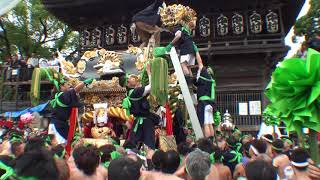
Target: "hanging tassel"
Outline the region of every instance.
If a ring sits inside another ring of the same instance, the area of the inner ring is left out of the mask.
[[[70,120],[69,118],[70,123],[68,135],[67,140],[66,150],[68,154],[69,156],[71,152],[71,145],[73,138],[75,134],[77,118],[78,110],[79,109],[74,107],[71,109]]]
[[[40,93],[41,79],[42,79],[46,76],[44,72],[41,68],[35,68],[33,71],[32,78],[30,94],[31,102],[33,106],[35,106],[39,104],[40,98]]]
[[[173,135],[173,128],[172,115],[170,107],[168,103],[165,104],[166,114],[166,132],[168,136]]]
[[[35,106],[39,104],[40,98],[40,94],[41,80],[43,80],[47,79],[52,83],[53,83],[56,88],[59,89],[59,85],[63,80],[63,75],[55,70],[54,69],[46,68],[35,68],[32,75],[32,79],[30,93],[31,102],[33,106]]]
[[[163,105],[167,102],[168,96],[168,64],[166,59],[161,58],[157,57],[152,61],[151,72],[152,73],[151,76],[151,99],[159,105]]]

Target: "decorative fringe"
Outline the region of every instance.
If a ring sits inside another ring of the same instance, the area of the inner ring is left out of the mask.
[[[172,115],[170,107],[168,103],[167,102],[165,106],[166,112],[166,132],[168,136],[173,135],[173,128]]]
[[[151,78],[151,98],[153,102],[157,102],[158,105],[163,105],[167,102],[168,98],[168,64],[166,60],[166,59],[158,57],[159,58],[156,58],[152,61],[151,72],[152,73]]]
[[[41,79],[45,78],[45,72],[43,71],[39,68],[35,68],[33,71],[32,78],[30,94],[31,102],[33,106],[35,106],[39,104],[40,98],[40,87]]]
[[[77,118],[78,110],[79,109],[74,107],[71,109],[70,120],[69,118],[70,123],[68,135],[67,140],[66,150],[68,154],[69,156],[70,154],[72,149],[71,146],[72,141],[75,134]]]
[[[30,94],[31,102],[33,106],[35,106],[39,104],[40,98],[40,92],[41,80],[43,80],[47,79],[56,86],[57,89],[59,89],[59,85],[62,80],[63,80],[63,75],[55,70],[50,68],[35,68],[33,71],[32,78]]]

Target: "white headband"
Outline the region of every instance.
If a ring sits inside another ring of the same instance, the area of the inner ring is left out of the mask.
[[[272,140],[269,139],[263,136],[260,137],[270,143],[272,143]]]
[[[250,145],[250,147],[254,153],[255,155],[259,155],[260,154],[258,150],[252,145]]]
[[[291,160],[291,164],[296,167],[307,167],[309,164],[309,162],[298,162],[300,163],[292,161]]]

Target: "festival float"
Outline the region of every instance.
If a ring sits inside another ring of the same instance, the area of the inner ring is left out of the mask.
[[[72,86],[77,85],[81,79],[88,77],[94,77],[95,79],[92,83],[84,88],[79,94],[84,105],[82,114],[79,118],[81,122],[84,137],[87,138],[101,139],[96,141],[88,139],[85,140],[92,143],[95,142],[107,144],[105,142],[111,143],[110,136],[116,136],[120,137],[123,132],[122,125],[127,122],[132,123],[134,117],[131,115],[127,115],[121,104],[126,95],[126,89],[124,86],[120,86],[119,79],[120,76],[125,74],[125,71],[120,68],[123,64],[123,53],[119,53],[114,51],[108,51],[102,48],[102,49],[90,51],[86,51],[76,65],[75,65],[62,59],[61,67],[63,75],[68,78],[68,83]],[[132,54],[133,52],[133,47],[128,48]],[[102,138],[104,141],[100,142]]]
[[[51,68],[39,68],[34,70],[32,89],[34,105],[38,103],[39,99],[39,84],[40,80],[48,79],[52,83],[54,78],[64,78],[70,87],[74,87],[84,79],[90,77],[94,77],[93,82],[80,91],[79,95],[84,108],[79,110],[77,131],[84,137],[86,142],[97,145],[102,144],[111,143],[110,137],[116,137],[125,138],[126,124],[132,124],[134,119],[133,115],[128,115],[122,106],[122,102],[125,98],[127,93],[124,82],[119,83],[121,78],[123,82],[128,78],[128,74],[133,75],[140,80],[141,84],[145,85],[149,80],[145,71],[146,63],[152,63],[152,82],[161,82],[159,83],[153,83],[151,95],[149,100],[155,112],[160,105],[165,105],[168,99],[169,94],[168,108],[170,111],[172,119],[178,106],[178,95],[182,93],[177,85],[177,76],[173,73],[168,77],[168,69],[166,60],[161,58],[156,58],[152,60],[152,47],[141,49],[130,45],[127,51],[123,52],[108,51],[102,48],[84,52],[82,56],[75,64],[66,60],[59,53],[59,57],[61,73]],[[130,65],[135,67],[125,67],[131,69],[131,71],[126,70],[123,66],[127,61],[133,60]],[[159,128],[155,133],[159,136],[161,132]],[[172,125],[167,123],[168,128],[172,129]],[[168,92],[168,83],[170,87]]]
[[[128,51],[113,51],[132,43],[137,45],[139,38],[135,32],[130,32],[128,22],[124,20],[119,20],[120,16],[109,21],[101,21],[97,17],[94,23],[87,17],[82,17],[77,20],[71,21],[72,17],[61,16],[60,12],[67,12],[62,8],[72,8],[73,6],[64,6],[64,3],[54,5],[51,0],[45,0],[44,3],[51,12],[59,18],[65,17],[67,22],[80,33],[80,52],[81,56],[77,63],[72,63],[61,58],[61,73],[68,78],[68,83],[74,85],[86,78],[91,77],[96,80],[80,92],[81,101],[85,104],[84,108],[79,110],[80,114],[79,116],[84,134],[88,137],[104,138],[111,135],[115,128],[109,124],[114,125],[113,121],[123,124],[127,122],[132,122],[134,117],[125,115],[125,111],[121,106],[121,102],[124,98],[126,94],[126,90],[123,85],[123,80],[126,74],[136,74],[143,81],[144,76],[143,71],[145,64],[151,57],[146,58],[147,49],[140,49],[133,46],[129,46]],[[236,40],[244,38],[247,46],[247,39],[255,41],[266,34],[270,36],[280,37],[289,25],[284,23],[283,18],[291,19],[291,17],[282,16],[281,13],[286,14],[286,10],[296,6],[290,5],[290,8],[282,5],[278,9],[274,9],[274,4],[270,3],[266,3],[269,9],[265,11],[248,5],[242,5],[250,8],[248,10],[231,13],[223,12],[219,14],[213,14],[211,9],[202,10],[201,5],[196,3],[191,5],[201,13],[199,17],[199,27],[193,33],[197,42],[204,42],[208,39],[207,47],[202,45],[202,51],[206,51],[208,55],[207,59],[210,65],[214,64],[211,60],[214,54],[215,58],[215,62],[228,62],[221,57],[224,51],[235,52],[239,50],[230,50],[223,46],[233,47],[232,43],[224,42],[225,39]],[[236,60],[240,67],[231,67],[220,64],[217,69],[220,76],[219,86],[226,85],[230,81],[226,81],[232,77],[220,77],[234,74],[233,70],[243,67],[253,67],[257,64],[244,63],[248,58],[239,57],[241,61]],[[169,86],[167,92],[157,92],[155,87],[153,93],[162,93],[163,97],[167,94],[169,94],[168,104],[173,116],[176,109],[179,104],[185,104],[178,97],[181,93],[181,88],[177,84]],[[170,13],[178,10],[183,12],[183,6],[179,5],[174,5],[172,9],[169,8],[161,11],[163,21],[167,21],[168,24],[174,24],[174,17]],[[239,125],[239,116],[235,116],[237,109],[233,105],[229,110],[230,114],[234,117],[234,125]],[[268,37],[263,40],[261,48],[268,52],[273,52],[275,51],[262,46],[265,44],[269,45]],[[236,90],[243,83],[250,83],[246,78],[240,78],[238,82],[231,82],[237,84]],[[260,88],[261,83],[260,80],[264,81],[265,77],[261,78],[261,72],[254,71],[257,75],[252,73],[252,77],[255,76],[259,79],[258,83]],[[219,108],[221,112],[225,111],[228,103],[237,103],[233,102],[221,102]],[[153,102],[161,101],[151,94],[150,101],[154,107],[159,106]],[[93,12],[97,6],[92,6],[93,2],[84,8],[89,8]],[[250,47],[245,47],[241,53],[244,54],[251,50]],[[164,80],[178,79],[173,74]],[[269,60],[277,54],[275,53],[265,57]],[[87,20],[83,27],[83,22],[77,22],[83,18]],[[118,14],[124,13],[124,17],[128,11],[121,10]],[[228,57],[229,63],[233,59],[238,59]],[[266,18],[266,24],[263,23],[263,18]],[[281,52],[276,52],[279,54],[283,52],[281,43]],[[107,127],[110,129],[102,128],[100,131],[99,127]],[[95,136],[90,132],[93,128]],[[225,86],[229,91],[231,86]],[[248,121],[252,118],[247,115]],[[132,5],[137,3],[127,2]],[[157,63],[163,63],[160,59]],[[149,49],[148,54],[153,51]],[[260,103],[263,99],[259,97]],[[138,3],[142,8],[142,3]],[[164,36],[164,40],[169,39]],[[223,5],[224,9],[229,10]],[[239,77],[244,76],[240,73]],[[262,58],[253,57],[259,59],[264,59]],[[242,39],[238,41],[242,43]],[[296,12],[295,9],[291,12]],[[160,100],[164,101],[162,97]]]

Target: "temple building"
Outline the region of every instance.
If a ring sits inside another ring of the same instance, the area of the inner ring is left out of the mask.
[[[222,0],[199,0],[195,1],[187,0],[168,0],[166,4],[178,3],[187,5],[196,10],[198,16],[197,27],[193,33],[194,39],[206,64],[214,68],[217,87],[217,95],[216,100],[218,108],[222,114],[228,110],[237,126],[243,131],[257,131],[262,120],[262,111],[267,102],[263,92],[270,79],[271,72],[279,61],[286,55],[290,47],[286,46],[284,40],[286,35],[294,24],[300,10],[305,1],[301,0]],[[136,32],[131,32],[130,28],[132,15],[143,9],[153,2],[152,0],[119,0],[115,1],[107,0],[41,0],[46,8],[56,17],[67,24],[80,33],[80,53],[95,48],[104,48],[108,50],[126,50],[129,44],[139,45],[140,39]],[[161,44],[165,45],[172,39],[172,35],[165,33],[161,33]]]

